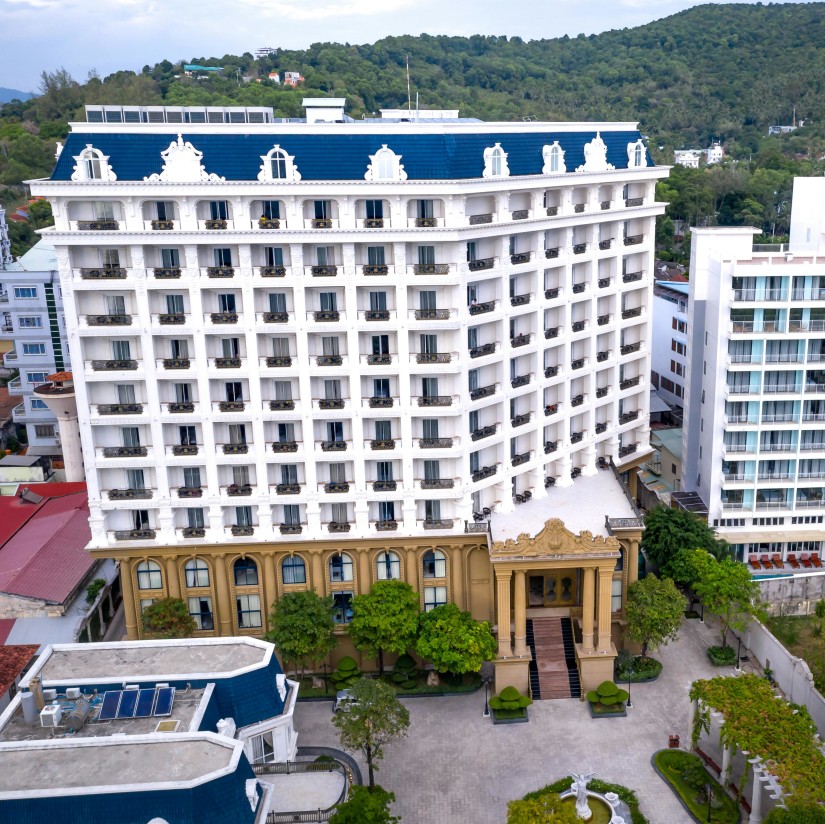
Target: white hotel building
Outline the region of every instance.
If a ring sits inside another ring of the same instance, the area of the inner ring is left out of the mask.
[[[789,251],[775,252],[753,251],[754,228],[693,229],[688,332],[689,371],[685,402],[683,489],[697,493],[711,523],[736,548],[739,559],[779,555],[785,560],[821,553],[825,508],[825,178],[795,179]]]
[[[649,341],[655,216],[664,211],[653,190],[668,169],[653,166],[633,123],[486,123],[466,118],[350,121],[337,101],[308,101],[308,122],[279,121],[266,109],[87,107],[87,123],[74,123],[51,178],[32,182],[32,192],[51,201],[56,225],[45,232],[57,248],[95,547],[311,541],[316,539],[427,538],[487,529],[485,515],[511,512],[523,501],[548,497],[547,516],[553,515],[551,486],[568,486],[612,460],[621,472],[648,452]]]

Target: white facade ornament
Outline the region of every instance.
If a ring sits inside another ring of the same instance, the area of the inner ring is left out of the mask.
[[[55,158],[56,160],[60,158],[64,147],[60,141],[56,141]]]
[[[71,177],[71,181],[90,181],[94,180],[107,181],[116,181],[117,177],[108,162],[109,157],[104,155],[100,150],[94,148],[92,144],[86,144],[86,148],[77,156],[74,156],[75,164]],[[58,143],[59,149],[55,155],[59,158],[63,148]]]
[[[212,174],[207,173],[201,162],[204,153],[199,151],[189,142],[184,142],[180,133],[177,140],[172,142],[166,150],[161,152],[161,156],[164,162],[162,171],[158,174],[154,174],[143,179],[148,182],[224,182],[225,178]]]
[[[627,144],[628,168],[641,168],[646,167],[647,163],[646,150],[642,139]]]
[[[276,674],[276,687],[278,691],[279,696],[282,701],[286,700],[287,691],[286,686],[286,674]]]
[[[400,162],[401,156],[396,154],[389,148],[387,144],[383,144],[381,148],[373,155],[369,156],[371,162],[368,166],[365,175],[365,180],[371,181],[386,180],[398,180],[402,181],[407,179],[407,175],[402,164]]]
[[[557,140],[552,144],[543,146],[542,153],[544,163],[542,171],[543,174],[553,174],[566,172],[566,167],[564,159],[565,152],[561,147]]]
[[[504,151],[499,143],[495,143],[494,146],[486,148],[483,153],[484,163],[483,178],[488,178],[509,177],[510,172],[507,162],[508,154]]]
[[[236,723],[232,717],[219,719],[216,724],[217,733],[223,736],[234,739],[236,730]]]
[[[576,172],[594,172],[611,171],[616,168],[607,162],[607,148],[598,131],[596,137],[589,143],[585,144],[584,149],[585,163],[576,169]]]
[[[262,163],[257,179],[262,182],[298,182],[302,179],[294,160],[294,156],[290,155],[276,143],[267,154],[261,157]]]
[[[256,810],[258,802],[258,781],[255,779],[247,779],[245,783],[245,792],[253,812]]]

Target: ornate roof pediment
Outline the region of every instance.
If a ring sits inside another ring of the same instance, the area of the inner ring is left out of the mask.
[[[620,543],[615,537],[593,536],[591,532],[584,530],[577,535],[566,528],[562,520],[554,518],[547,521],[542,530],[534,537],[527,533],[522,533],[515,540],[511,539],[493,542],[491,550],[492,559],[509,557],[560,558],[572,556],[595,555],[602,557],[619,557]]]
[[[201,163],[203,153],[199,151],[189,142],[184,142],[181,134],[178,134],[177,141],[172,141],[167,149],[161,152],[163,163],[162,171],[143,179],[148,182],[223,182],[225,178],[206,172],[205,168]]]

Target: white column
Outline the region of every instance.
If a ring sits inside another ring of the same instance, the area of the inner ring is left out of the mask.
[[[728,786],[730,766],[733,749],[730,745],[723,745],[722,750],[722,760],[720,782],[724,786]]]
[[[748,824],[761,824],[762,820],[761,805],[762,798],[761,775],[757,771],[756,765],[754,765],[753,774],[753,782],[751,804],[751,812],[748,820]]]

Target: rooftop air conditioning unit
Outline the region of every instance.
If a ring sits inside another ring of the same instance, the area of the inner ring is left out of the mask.
[[[62,718],[62,707],[58,704],[49,704],[44,707],[40,714],[40,719],[41,727],[47,728],[59,726]]]
[[[49,702],[53,701],[57,699],[57,690],[52,688],[48,689],[43,689],[43,698],[45,702]]]
[[[80,688],[66,688],[66,698],[69,700],[77,700],[81,697],[82,693]]]

